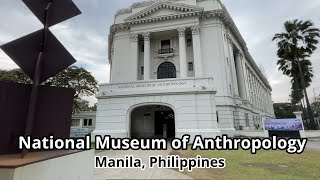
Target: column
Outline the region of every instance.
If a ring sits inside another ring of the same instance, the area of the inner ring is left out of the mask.
[[[233,92],[235,95],[239,96],[238,83],[237,78],[235,65],[234,52],[233,47],[232,40],[228,38],[229,55],[230,59],[231,69],[232,80]]]
[[[132,35],[131,36],[131,56],[130,56],[132,59],[132,65],[136,72],[135,71],[134,77],[132,77],[134,82],[135,81],[139,80],[138,79],[139,68],[138,66],[139,52],[138,35],[139,34],[134,34]]]
[[[192,28],[191,26],[192,34],[193,44],[194,58],[195,76],[196,77],[202,77],[203,75],[202,63],[201,50],[200,34],[200,30],[199,26],[193,26]]]
[[[179,35],[179,49],[180,65],[180,78],[187,78],[187,66],[186,49],[186,43],[185,32],[186,28],[184,27],[185,28],[180,28],[178,29]]]
[[[144,38],[144,80],[150,80],[150,75],[151,77],[150,70],[150,33],[145,33],[143,34]]]
[[[245,82],[242,62],[243,58],[243,57],[242,53],[238,52],[236,55],[236,68],[238,83],[239,87],[239,91],[240,97],[244,100],[246,100],[246,93]]]
[[[249,81],[248,68],[246,64],[246,60],[245,59],[243,60],[244,62],[242,65],[244,77],[245,89],[246,97],[245,101],[246,100],[248,101],[250,96],[249,93]]]

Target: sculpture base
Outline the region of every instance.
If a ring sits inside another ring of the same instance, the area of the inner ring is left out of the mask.
[[[0,180],[55,180],[57,179],[62,180],[84,180],[93,179],[93,167],[92,162],[94,158],[94,149],[89,151],[57,151],[35,152],[29,153],[26,157],[22,159],[20,154],[6,155],[0,155]]]

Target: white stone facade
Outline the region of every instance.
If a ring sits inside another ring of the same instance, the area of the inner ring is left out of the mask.
[[[110,135],[116,137],[131,137],[131,112],[138,107],[152,105],[158,105],[170,107],[175,115],[175,136],[180,137],[184,134],[211,136],[226,134],[233,136],[236,129],[252,130],[262,126],[262,118],[274,117],[271,95],[272,89],[252,58],[248,51],[245,43],[224,5],[218,0],[158,0],[136,3],[126,9],[119,10],[116,14],[114,24],[110,27],[109,44],[109,61],[111,65],[111,83],[100,85],[96,127],[93,135]]]
[[[90,133],[94,131],[95,130],[96,120],[96,111],[81,111],[81,112],[73,114],[72,117],[71,129],[72,128],[88,128]]]

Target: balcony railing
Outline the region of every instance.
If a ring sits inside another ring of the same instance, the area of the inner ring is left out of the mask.
[[[159,49],[158,53],[161,54],[168,54],[173,53],[173,48],[167,48],[165,49]]]

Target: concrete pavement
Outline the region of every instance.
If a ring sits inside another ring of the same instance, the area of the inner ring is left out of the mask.
[[[306,149],[309,149],[320,150],[320,138],[318,139],[309,139],[307,144]]]

